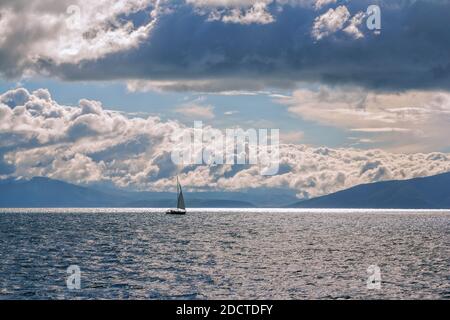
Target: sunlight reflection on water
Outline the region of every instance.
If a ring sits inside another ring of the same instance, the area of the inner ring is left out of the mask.
[[[449,250],[450,211],[362,210],[220,209],[190,209],[186,216],[167,216],[162,209],[0,209],[0,299],[100,299],[275,299],[446,298],[450,298]],[[74,264],[81,267],[81,291],[71,291],[66,288],[67,267]],[[366,286],[368,265],[378,265],[381,269],[382,285],[380,290],[369,290]]]

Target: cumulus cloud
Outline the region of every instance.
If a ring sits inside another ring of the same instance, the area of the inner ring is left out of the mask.
[[[350,14],[346,6],[340,6],[335,9],[331,8],[325,13],[318,17],[314,20],[314,24],[312,30],[312,35],[316,40],[320,40],[325,37],[336,32],[337,31],[342,29],[350,17]]]
[[[271,23],[275,20],[270,13],[266,9],[266,4],[263,2],[257,2],[249,9],[243,13],[238,9],[233,9],[230,14],[222,16],[222,21],[226,23],[255,24],[253,23],[260,24],[266,24]]]
[[[448,147],[448,136],[450,132],[448,125],[450,121],[450,94],[445,91],[421,91],[413,90],[396,93],[386,93],[374,91],[368,91],[353,87],[322,87],[316,90],[308,89],[295,90],[291,97],[277,100],[281,103],[287,105],[290,112],[307,120],[356,132],[371,134],[373,141],[384,142],[389,148],[408,152],[419,151],[429,151]]]
[[[361,12],[359,12],[351,18],[349,23],[348,26],[343,29],[343,31],[352,36],[353,38],[358,39],[364,37],[364,35],[359,28],[359,27],[362,23],[364,18],[365,18],[365,13]]]
[[[275,20],[271,13],[268,10],[267,6],[276,1],[268,0],[238,1],[194,1],[188,0],[187,3],[191,4],[197,8],[197,13],[201,15],[207,15],[207,21],[211,22],[214,21],[221,21],[225,23],[230,23],[247,25],[254,24],[266,24],[274,22]]]
[[[38,90],[31,93],[24,89],[15,89],[0,95],[0,176],[4,178],[14,176],[30,177],[44,176],[82,184],[97,183],[109,183],[118,187],[142,190],[167,190],[173,187],[173,176],[178,173],[185,186],[190,189],[244,190],[250,188],[288,188],[296,191],[300,198],[322,195],[359,184],[390,179],[405,179],[442,173],[450,170],[450,155],[443,153],[424,153],[410,154],[394,153],[378,150],[362,150],[350,148],[334,149],[282,142],[280,146],[280,172],[273,176],[262,176],[258,166],[230,165],[209,166],[205,165],[175,165],[171,160],[171,151],[187,148],[181,137],[183,132],[190,129],[176,121],[163,121],[157,117],[139,118],[104,109],[99,101],[81,100],[77,106],[65,106],[57,103],[47,90]],[[218,130],[205,125],[205,133],[212,134]],[[288,138],[301,138],[290,131],[284,136]],[[206,144],[206,148],[214,148],[214,144]]]
[[[152,175],[158,175],[158,170],[151,162],[164,157],[166,151],[158,150],[158,146],[170,138],[170,133],[180,127],[177,123],[171,122],[161,123],[158,118],[128,118],[120,113],[104,110],[100,102],[85,100],[81,100],[78,106],[62,106],[50,98],[48,91],[41,90],[30,93],[24,89],[16,89],[8,92],[1,96],[0,115],[1,122],[0,133],[2,137],[1,148],[6,148],[10,151],[3,156],[3,161],[15,167],[15,176],[46,176],[79,183],[86,183],[94,181],[112,180],[119,186],[125,186],[139,180],[142,174],[147,174],[150,180]]]

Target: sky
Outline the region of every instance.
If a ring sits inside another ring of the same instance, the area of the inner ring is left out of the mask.
[[[83,185],[93,184],[133,190],[172,190],[177,173],[188,190],[243,190],[255,188],[284,188],[295,190],[299,198],[310,198],[364,183],[426,176],[450,171],[450,23],[450,2],[446,0],[185,0],[172,1],[140,0],[123,1],[38,0],[0,0],[0,178],[45,176]],[[202,121],[207,133],[230,128],[280,129],[280,168],[277,174],[265,177],[255,165],[181,165],[171,162],[171,151],[185,148],[173,136],[194,126],[194,121]]]

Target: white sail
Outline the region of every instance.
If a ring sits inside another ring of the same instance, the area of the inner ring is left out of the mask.
[[[177,208],[180,209],[185,209],[185,204],[183,195],[181,186],[178,180],[178,176],[177,178],[177,192],[178,196],[177,203]]]

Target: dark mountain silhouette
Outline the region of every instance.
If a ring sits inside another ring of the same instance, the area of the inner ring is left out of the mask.
[[[64,182],[41,177],[36,177],[29,180],[23,179],[11,179],[0,181],[0,206],[3,207],[103,207],[116,206],[123,202],[127,201],[127,199],[107,194],[97,190],[93,190],[85,187],[78,186]]]
[[[450,173],[446,173],[429,177],[406,180],[380,182],[369,184],[359,185],[355,187],[328,195],[303,201],[296,202],[288,207],[295,208],[363,208],[420,209],[450,209]]]
[[[97,188],[92,188],[74,185],[69,183],[42,177],[37,177],[30,179],[14,179],[0,180],[0,207],[22,208],[51,207],[155,207],[166,208],[176,206],[176,194],[168,192],[128,192],[124,191],[107,189],[103,192]],[[255,207],[253,203],[243,200],[246,196],[245,194],[236,193],[202,192],[192,193],[186,192],[186,201],[190,207]],[[242,199],[233,199],[233,197],[237,198],[240,194]]]

